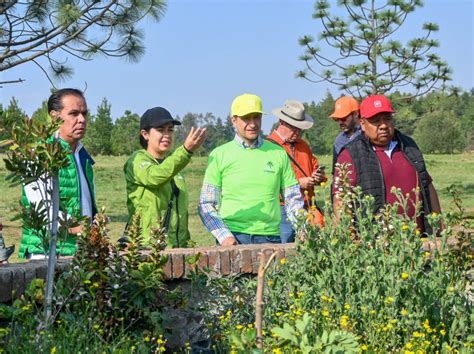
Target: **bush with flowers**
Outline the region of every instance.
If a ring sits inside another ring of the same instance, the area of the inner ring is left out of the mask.
[[[91,228],[84,228],[84,232],[78,236],[78,246],[76,255],[69,269],[61,274],[56,283],[53,305],[53,324],[45,327],[42,309],[44,304],[44,282],[41,278],[34,280],[25,294],[13,302],[12,306],[0,305],[0,319],[7,320],[9,325],[0,329],[0,351],[24,353],[37,352],[85,353],[92,352],[164,352],[166,344],[164,322],[165,318],[163,308],[170,294],[162,282],[163,266],[167,259],[160,254],[165,246],[163,233],[159,230],[153,230],[151,237],[153,241],[148,255],[144,256],[143,251],[145,247],[141,234],[139,216],[134,218],[128,229],[128,242],[125,249],[118,245],[112,244],[107,235],[107,218],[103,212],[97,215]]]
[[[359,189],[352,189],[342,186],[340,191],[345,209],[336,225],[329,221],[334,219],[327,200],[325,227],[306,226],[304,239],[297,242],[297,256],[279,260],[266,276],[265,303],[263,326],[263,348],[258,350],[271,353],[350,352],[389,352],[422,353],[472,352],[474,348],[473,322],[474,318],[472,308],[474,297],[472,286],[473,252],[473,238],[462,229],[455,232],[451,226],[453,215],[430,215],[429,220],[434,233],[421,239],[415,221],[397,213],[399,207],[387,205],[374,219],[367,211],[372,209],[373,199],[362,195]],[[209,278],[205,287],[212,302],[203,305],[214,348],[219,351],[241,353],[257,350],[254,322],[256,280],[250,279],[217,279]],[[438,245],[428,252],[422,245],[427,239]],[[406,206],[407,200],[399,191],[394,190],[402,206]]]

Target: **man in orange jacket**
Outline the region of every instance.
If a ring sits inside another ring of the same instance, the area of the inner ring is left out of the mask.
[[[313,155],[309,146],[301,137],[302,131],[313,127],[313,121],[312,117],[306,114],[304,105],[300,102],[295,100],[287,100],[283,107],[272,110],[272,112],[279,120],[279,125],[266,139],[277,144],[285,149],[290,159],[296,177],[300,185],[301,191],[304,201],[304,206],[314,221],[313,214],[320,213],[316,222],[322,225],[322,216],[312,200],[314,195],[314,187],[327,180],[324,170],[324,166],[319,166],[318,159]],[[281,219],[280,230],[282,243],[294,242],[295,236],[295,232],[289,222],[285,213],[285,209],[281,207]]]

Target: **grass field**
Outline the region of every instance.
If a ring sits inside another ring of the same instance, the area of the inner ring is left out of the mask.
[[[126,205],[125,183],[123,175],[123,167],[126,157],[97,156],[96,159],[95,172],[98,208],[104,206],[111,219],[110,226],[110,235],[112,239],[118,239],[122,233],[128,217]],[[449,210],[451,206],[451,201],[447,192],[447,187],[453,184],[457,185],[459,190],[463,193],[463,203],[469,216],[474,216],[474,154],[461,154],[459,155],[429,155],[425,156],[429,170],[439,194],[443,210]],[[190,197],[189,215],[190,214],[189,226],[193,241],[197,246],[214,245],[213,237],[204,228],[197,213],[197,203],[207,161],[206,157],[195,157],[183,172],[187,181]],[[17,213],[21,194],[20,187],[10,187],[5,180],[7,173],[2,159],[6,156],[0,154],[1,159],[0,166],[0,220],[4,226],[3,234],[7,245],[15,244],[18,250],[21,234],[21,223],[17,221],[11,221],[12,217]],[[329,167],[331,165],[330,156],[319,156],[321,163]],[[18,261],[16,252],[11,258],[12,263]]]

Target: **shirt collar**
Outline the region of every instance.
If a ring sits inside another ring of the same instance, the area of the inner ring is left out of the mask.
[[[82,143],[79,141],[76,146],[75,151],[74,149],[74,154],[78,153],[83,147]]]
[[[392,140],[389,145],[384,151],[385,154],[391,159],[393,152],[397,146],[398,145],[398,141],[396,140]],[[374,151],[376,150],[376,148],[373,144],[372,146]]]
[[[263,144],[263,140],[259,135],[258,137],[254,144],[250,145],[245,142],[238,134],[235,134],[234,140],[242,147],[245,149],[251,149],[260,148]]]
[[[360,125],[357,125],[352,135],[349,136],[344,130],[343,135],[346,137],[350,140],[357,136],[357,135],[361,133],[361,129]]]

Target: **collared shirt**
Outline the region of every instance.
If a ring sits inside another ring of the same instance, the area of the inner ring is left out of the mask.
[[[285,150],[296,162],[299,166],[298,168],[293,161],[290,161],[297,180],[302,178],[311,176],[318,168],[319,162],[315,155],[314,156],[309,145],[303,140],[299,138],[293,143],[286,142],[286,140],[276,129],[268,136],[268,140],[272,140],[285,149]],[[314,195],[314,188],[305,189],[301,189],[301,193],[304,199],[305,207],[312,205],[313,201],[312,199]],[[328,181],[326,177],[323,181],[324,182]]]
[[[417,193],[416,189],[419,187],[419,181],[417,173],[415,169],[400,149],[398,141],[392,140],[388,147],[379,147],[371,145],[379,161],[384,184],[385,200],[387,204],[392,204],[399,203],[398,214],[405,214],[411,218],[415,218],[419,229],[424,230],[423,218],[416,214],[416,203],[422,200],[421,190]],[[349,172],[348,176],[349,182],[353,188],[357,185],[358,175],[351,156],[347,150],[344,148],[338,158],[337,162],[341,164],[346,164]],[[397,195],[391,192],[393,187],[400,189],[403,196],[407,197],[406,209],[401,205]],[[333,186],[333,196],[337,191],[337,186]],[[428,175],[429,184],[432,181],[431,176]],[[338,173],[335,178],[339,178]]]
[[[213,235],[217,239],[220,244],[228,237],[233,235],[230,230],[223,220],[219,213],[222,197],[222,188],[213,184],[207,183],[203,183],[198,206],[199,214],[204,225]],[[283,189],[280,191],[283,197],[288,217],[291,223],[295,226],[297,221],[297,213],[303,209],[303,200],[300,191],[299,184],[295,184]],[[252,149],[259,148],[264,144],[264,140],[259,136],[253,145],[249,146],[241,137],[236,134],[234,139],[242,149]]]
[[[74,160],[76,165],[77,173],[79,178],[80,192],[81,214],[82,216],[86,216],[92,218],[93,214],[93,210],[91,192],[84,172],[82,166],[79,153],[83,146],[79,141],[76,147],[73,154]]]
[[[361,134],[361,130],[360,126],[356,126],[356,127],[352,135],[349,136],[346,132],[341,132],[336,138],[334,142],[334,150],[336,157],[340,153],[344,146],[346,145],[357,137]]]
[[[251,149],[260,148],[262,145],[264,141],[260,136],[258,136],[255,142],[251,145],[247,144],[242,137],[241,137],[237,134],[235,134],[234,140],[238,142],[238,144],[244,148],[245,149]]]
[[[201,191],[199,203],[199,214],[204,225],[218,241],[221,244],[227,237],[232,236],[232,233],[220,216],[218,211],[220,206],[222,188],[208,183],[204,183]],[[299,185],[296,184],[282,190],[282,195],[284,200],[288,218],[295,229],[297,220],[297,214],[299,210],[303,210],[303,202],[300,191]]]

